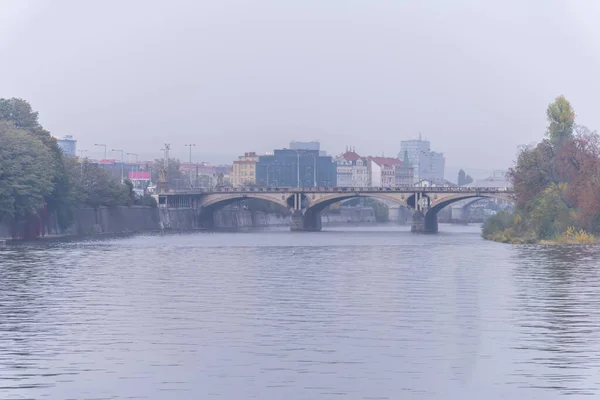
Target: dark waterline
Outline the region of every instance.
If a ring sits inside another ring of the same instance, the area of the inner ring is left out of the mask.
[[[599,248],[591,246],[513,246],[484,241],[477,226],[443,226],[439,235],[411,235],[406,228],[389,227],[331,228],[319,233],[290,233],[286,228],[256,232],[134,236],[125,238],[38,243],[0,249],[0,399],[132,398],[151,399],[326,399],[335,398],[368,399],[544,399],[600,395],[600,303]]]

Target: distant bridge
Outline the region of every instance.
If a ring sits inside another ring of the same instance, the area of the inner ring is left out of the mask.
[[[467,199],[484,198],[492,198],[513,201],[513,191],[508,188],[446,187],[430,187],[358,188],[281,188],[273,187],[271,188],[249,188],[245,189],[229,188],[210,190],[197,189],[177,190],[164,190],[157,195],[159,207],[174,208],[192,208],[197,210],[197,226],[209,229],[213,227],[213,214],[215,210],[236,202],[249,199],[259,199],[277,204],[290,210],[292,217],[291,229],[299,231],[321,231],[320,212],[330,205],[350,198],[366,197],[389,201],[413,210],[412,232],[434,233],[438,231],[437,213],[443,208],[455,202]]]

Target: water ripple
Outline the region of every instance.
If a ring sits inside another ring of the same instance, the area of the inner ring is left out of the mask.
[[[506,398],[541,399],[600,395],[600,272],[597,267],[599,249],[593,246],[511,246],[481,241],[477,227],[444,227],[444,232],[436,236],[414,235],[400,228],[341,228],[315,234],[296,234],[284,231],[175,235],[153,235],[114,239],[43,243],[0,249],[0,399],[81,398],[193,399],[214,397],[229,399],[311,399],[322,398],[391,399]]]

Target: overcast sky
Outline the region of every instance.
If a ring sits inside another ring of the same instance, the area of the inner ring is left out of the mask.
[[[402,139],[416,138],[421,131],[435,150],[445,153],[448,166],[483,170],[508,167],[515,158],[517,146],[539,140],[545,134],[545,106],[561,93],[574,105],[579,123],[600,129],[599,95],[600,91],[600,2],[570,0],[508,1],[336,0],[90,1],[0,0],[0,97],[22,97],[40,112],[40,122],[56,136],[74,135],[93,158],[102,154],[93,144],[99,142],[148,158],[159,157],[163,142],[172,142],[173,154],[187,158],[184,143],[196,143],[193,159],[224,163],[247,151],[263,152],[288,146],[289,140],[320,140],[323,149],[334,155],[343,151],[346,144],[355,146],[358,154],[396,156]]]

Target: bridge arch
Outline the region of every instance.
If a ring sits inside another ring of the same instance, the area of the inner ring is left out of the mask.
[[[293,195],[281,192],[277,193],[263,193],[259,192],[255,193],[234,193],[228,193],[208,194],[201,199],[198,205],[205,208],[212,207],[217,209],[236,202],[251,199],[257,199],[266,201],[288,208],[288,199]]]
[[[198,221],[198,225],[203,228],[210,229],[214,228],[214,212],[227,206],[241,201],[255,199],[275,204],[289,210],[288,203],[288,198],[293,195],[281,192],[269,193],[256,192],[258,193],[239,193],[233,192],[231,193],[218,193],[208,194],[199,198],[197,204],[199,211],[197,215]]]
[[[424,215],[424,232],[433,233],[438,232],[438,226],[437,215],[440,210],[456,202],[464,200],[473,199],[469,204],[473,203],[484,198],[492,198],[499,199],[511,202],[515,202],[511,195],[501,192],[493,193],[495,192],[472,193],[457,193],[444,195],[440,196],[434,195],[430,206]]]
[[[381,200],[385,200],[402,206],[407,207],[407,201],[411,194],[401,193],[389,193],[381,191],[383,192],[369,192],[365,193],[359,192],[351,192],[329,193],[319,196],[309,197],[310,202],[308,208],[314,212],[320,212],[331,205],[346,200],[357,198],[371,198]]]

